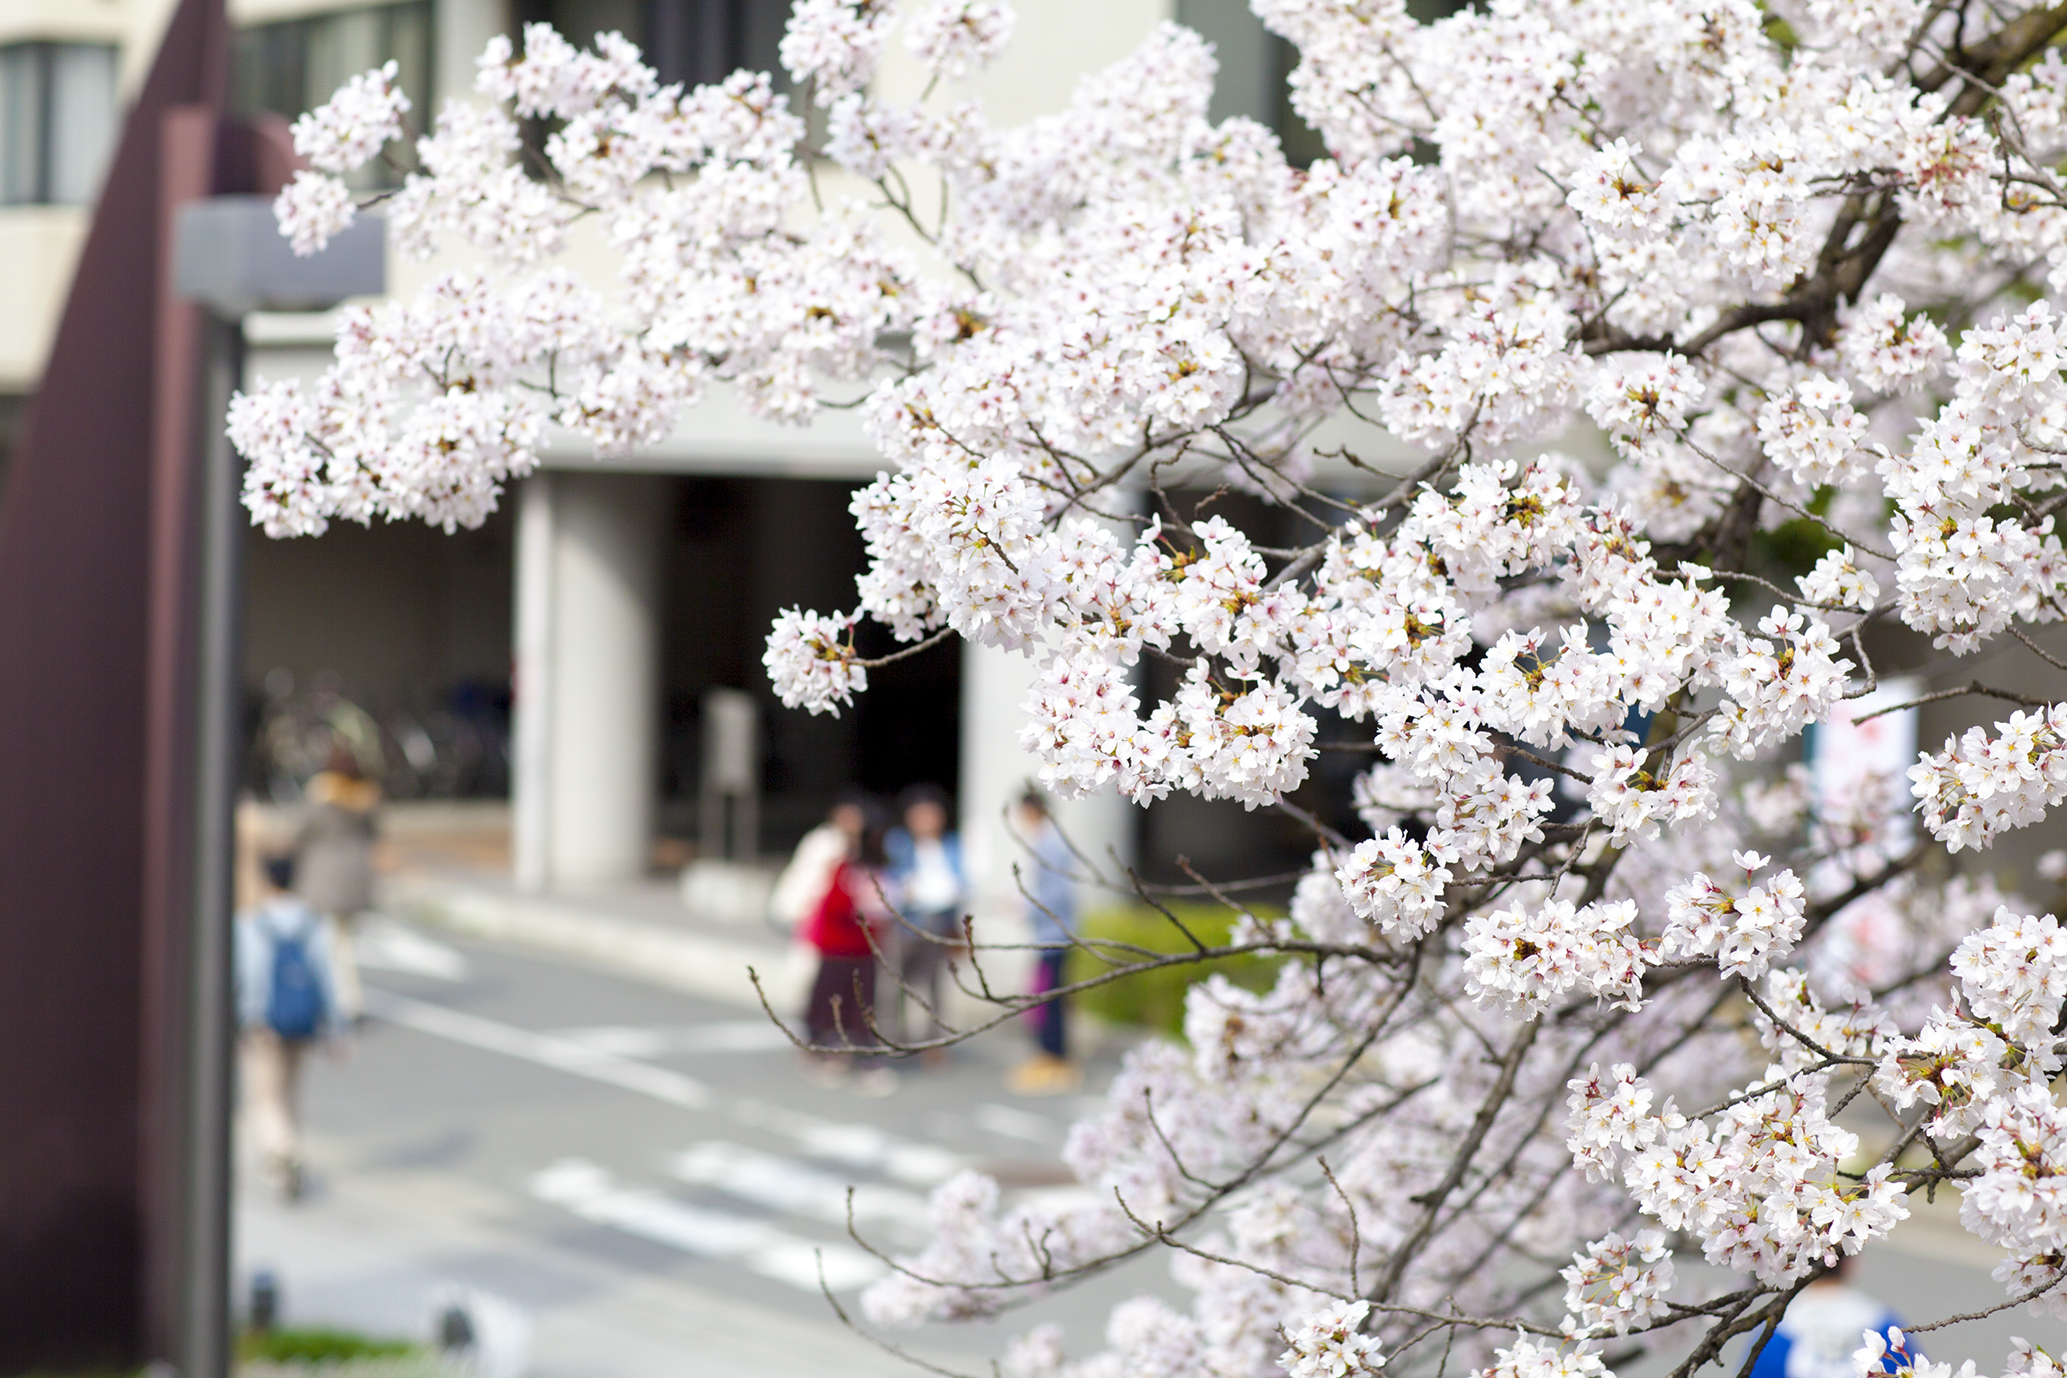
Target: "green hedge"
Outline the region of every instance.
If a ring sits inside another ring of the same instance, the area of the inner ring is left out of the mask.
[[[1259,991],[1271,987],[1284,958],[1246,955],[1141,972],[1077,995],[1076,1009],[1111,1023],[1135,1026],[1181,1036],[1186,990],[1215,973],[1240,986]],[[1159,953],[1179,953],[1193,950],[1193,944],[1165,915],[1146,905],[1092,911],[1082,922],[1078,932],[1088,943],[1117,942]],[[1187,929],[1210,947],[1226,943],[1236,916],[1217,904],[1182,902],[1168,906]],[[1111,969],[1108,961],[1080,949],[1071,951],[1065,975],[1072,982],[1088,979]],[[1104,955],[1114,964],[1138,959],[1127,953],[1109,951]],[[1259,908],[1258,916],[1268,921],[1280,915]]]
[[[374,1339],[346,1331],[323,1328],[283,1328],[257,1332],[246,1332],[239,1338],[239,1358],[247,1363],[262,1362],[281,1364],[331,1364],[354,1360],[400,1358],[418,1354],[419,1347],[406,1341]]]

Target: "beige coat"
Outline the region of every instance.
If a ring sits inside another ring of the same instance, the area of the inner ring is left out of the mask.
[[[312,907],[322,912],[349,917],[370,907],[372,900],[372,849],[377,833],[375,813],[380,797],[378,786],[326,771],[312,778],[307,789],[307,809],[294,843],[296,892]]]

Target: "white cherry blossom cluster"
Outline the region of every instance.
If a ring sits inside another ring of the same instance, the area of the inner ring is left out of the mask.
[[[1336,1305],[1308,1315],[1286,1330],[1287,1348],[1277,1363],[1291,1378],[1349,1378],[1380,1373],[1386,1361],[1376,1338],[1360,1331],[1360,1324],[1369,1311],[1370,1303],[1363,1301]]]
[[[1961,1225],[1987,1242],[2004,1248],[2008,1256],[1994,1272],[2014,1296],[2036,1298],[2035,1305],[2054,1316],[2067,1316],[2067,1302],[2057,1292],[2067,1273],[2061,1257],[2067,1250],[2067,1210],[2058,1181],[2067,1165],[2067,1122],[2045,1084],[2019,1080],[2012,1091],[1989,1098],[1975,1134],[1979,1141],[1973,1161],[1980,1173],[1961,1192]]]
[[[1749,758],[1757,749],[1797,734],[1804,725],[1827,714],[1843,693],[1853,662],[1840,656],[1827,626],[1806,612],[1776,607],[1756,625],[1762,636],[1746,638],[1722,667],[1722,680],[1729,697],[1719,714],[1717,730],[1738,757]]]
[[[1684,883],[1666,891],[1667,921],[1660,952],[1667,959],[1713,958],[1722,975],[1761,979],[1772,961],[1788,956],[1800,938],[1805,924],[1806,890],[1791,870],[1781,870],[1765,882],[1734,895],[1698,871]],[[1771,860],[1748,850],[1732,857],[1747,881]]]
[[[1972,1378],[1976,1371],[1975,1360],[1964,1360],[1956,1371],[1949,1362],[1935,1362],[1922,1355],[1899,1327],[1889,1327],[1886,1332],[1870,1331],[1863,1334],[1864,1345],[1852,1355],[1855,1373],[1912,1375],[1916,1378]],[[2020,1337],[2012,1337],[2012,1347],[2004,1372],[2004,1378],[2057,1378],[2063,1367],[2050,1354]]]
[[[2003,1251],[2005,1300],[2053,1301],[2067,1284],[2058,1040],[2067,940],[2012,895],[1932,862],[2043,821],[2067,793],[2067,711],[2001,679],[2041,663],[2067,600],[2057,513],[2067,502],[2067,66],[2035,5],[1879,0],[1493,0],[1423,23],[1402,0],[1253,0],[1297,55],[1289,99],[1327,153],[1303,167],[1256,121],[1212,118],[1213,48],[1171,23],[1019,124],[993,122],[979,76],[1038,15],[991,0],[799,0],[771,73],[666,85],[619,34],[581,49],[543,25],[487,45],[472,100],[451,100],[412,142],[392,67],[358,77],[295,128],[308,164],[275,207],[298,252],[315,252],[357,215],[357,171],[378,157],[402,172],[381,206],[394,252],[439,268],[413,298],[341,313],[335,360],[319,380],[255,384],[229,415],[253,520],[280,537],[384,518],[478,525],[550,445],[607,457],[658,443],[715,388],[771,424],[855,409],[882,467],[851,503],[867,556],[851,606],[783,611],[762,662],[784,705],[837,714],[868,688],[869,646],[962,636],[1032,662],[1021,741],[1055,794],[1226,799],[1295,819],[1312,862],[1278,912],[1241,912],[1220,955],[1278,963],[1273,985],[1193,984],[1179,1043],[1145,1041],[1068,1144],[1083,1198],[1013,1201],[973,1174],[935,1194],[935,1237],[868,1292],[863,1310],[884,1323],[994,1315],[1164,1244],[1191,1302],[1122,1302],[1099,1354],[1073,1356],[1054,1329],[1023,1336],[1005,1366],[1023,1378],[1397,1371],[1447,1352],[1481,1378],[1596,1378],[1596,1337],[1739,1323],[1808,1273],[1885,1236],[1911,1188],[1957,1184],[1967,1227]],[[1829,800],[1793,756],[1801,734],[1880,682],[1900,626],[1951,657],[1982,652],[2008,720],[1953,738],[1908,770],[1927,846],[1861,864],[1858,838],[1904,836],[1903,800],[1877,787]],[[1910,1156],[1866,1155],[1835,1106],[1889,1115]],[[1736,1292],[1681,1290],[1673,1246],[1745,1276]],[[917,58],[926,91],[898,100],[883,77],[893,41]],[[1121,972],[1194,959],[1100,951]],[[2024,1349],[2007,1371],[2056,1378],[2051,1360]],[[1347,808],[1320,796],[1354,774]]]
[[[1676,1284],[1674,1265],[1662,1231],[1642,1229],[1629,1239],[1612,1232],[1573,1256],[1573,1264],[1561,1270],[1567,1285],[1564,1304],[1578,1331],[1591,1334],[1624,1333],[1666,1314],[1665,1299]]]
[[[1879,601],[1880,589],[1878,580],[1870,570],[1862,566],[1859,555],[1849,543],[1841,548],[1822,555],[1807,575],[1797,576],[1797,584],[1807,602],[1828,607],[1833,606],[1865,612],[1871,612]]]
[[[1656,958],[1629,932],[1638,908],[1633,901],[1596,902],[1577,909],[1570,901],[1553,900],[1532,913],[1520,907],[1469,917],[1462,933],[1464,992],[1482,1006],[1525,1016],[1540,1012],[1578,989],[1628,1010],[1640,1009],[1642,972]]]
[[[1825,1081],[1812,1075],[1780,1076],[1777,1066],[1760,1085],[1744,1089],[1710,1121],[1685,1117],[1668,1101],[1661,1113],[1635,1121],[1629,1133],[1639,1147],[1621,1154],[1621,1174],[1639,1208],[1670,1230],[1689,1230],[1700,1237],[1707,1260],[1768,1281],[1796,1277],[1817,1263],[1828,1264],[1888,1232],[1909,1213],[1891,1163],[1879,1163],[1856,1181],[1839,1174],[1837,1165],[1857,1151],[1858,1137],[1829,1119]]]
[[[1956,742],[1948,738],[1941,752],[1924,754],[1908,773],[1927,829],[1951,850],[1989,847],[2000,832],[2039,823],[2067,792],[2067,704],[2011,714],[1993,737],[1980,727],[1971,728]]]
[[[1012,8],[1001,0],[938,0],[912,15],[904,38],[911,51],[934,73],[951,80],[962,80],[992,60],[1009,42],[1017,20]]]
[[[1425,849],[1393,827],[1380,837],[1360,842],[1333,876],[1353,913],[1389,934],[1411,939],[1432,928],[1443,914],[1442,894],[1452,874]]]
[[[403,134],[402,117],[413,107],[399,85],[399,63],[391,60],[378,69],[350,78],[324,106],[298,117],[291,129],[295,152],[319,173],[338,174],[353,170],[377,156],[388,143]]]
[[[851,621],[792,608],[782,613],[769,639],[763,660],[772,680],[783,686],[782,697],[786,707],[804,706],[837,714],[837,705],[866,689],[866,669],[857,663],[851,637]]]
[[[1493,1364],[1473,1372],[1472,1378],[1601,1378],[1608,1372],[1600,1355],[1584,1341],[1568,1346],[1547,1342],[1524,1335],[1517,1335],[1514,1344],[1499,1351]]]

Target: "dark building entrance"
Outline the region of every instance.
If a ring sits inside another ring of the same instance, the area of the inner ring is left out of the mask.
[[[824,815],[843,789],[858,788],[886,797],[914,783],[929,782],[954,790],[959,764],[960,648],[951,642],[871,673],[869,691],[837,719],[784,708],[775,700],[760,661],[766,632],[777,611],[795,605],[824,612],[850,608],[856,599],[855,578],[865,567],[864,549],[848,506],[857,484],[837,480],[695,477],[677,481],[672,537],[664,554],[662,656],[664,723],[660,813],[662,832],[686,838],[695,836],[706,690],[719,687],[746,689],[759,708],[762,804],[761,851],[779,856]],[[877,653],[894,648],[886,636],[879,647],[867,642],[863,649]]]

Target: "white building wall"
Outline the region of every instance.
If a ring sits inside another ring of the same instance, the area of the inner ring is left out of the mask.
[[[552,632],[554,616],[552,472],[539,472],[524,480],[516,494],[518,509],[514,585],[511,742],[511,844],[513,876],[521,889],[544,891],[552,879],[549,858],[551,779]]]
[[[657,479],[639,475],[561,472],[527,479],[520,501],[512,799],[514,866],[520,884],[535,889],[630,880],[645,874],[653,830],[658,730],[659,572],[662,513]]]
[[[635,496],[659,480],[591,472],[578,444],[548,450],[545,471],[522,485],[517,546],[513,808],[515,868],[524,885],[544,887],[624,879],[643,871],[651,832],[658,725],[658,505]],[[970,646],[963,651],[961,811],[983,921],[1010,928],[1024,912],[1010,868],[1024,853],[1005,828],[1005,810],[1038,768],[1016,743],[1033,664],[1022,657]],[[1174,0],[1048,0],[1020,7],[1016,42],[996,66],[934,100],[980,97],[996,122],[1010,124],[1063,107],[1078,76],[1124,57],[1175,7]],[[851,413],[830,413],[802,431],[755,422],[719,390],[654,451],[614,466],[677,473],[730,473],[865,478],[882,466]],[[437,0],[435,57],[439,100],[471,90],[474,59],[489,36],[509,28],[507,0]],[[313,378],[327,361],[329,322],[319,316],[252,321],[252,376]],[[1111,797],[1059,803],[1058,822],[1104,868],[1133,859],[1131,806]],[[233,18],[246,22],[351,6],[331,0],[233,0]],[[881,83],[886,97],[911,99],[925,80],[898,45],[892,44]],[[434,272],[466,260],[457,252],[428,265],[391,260],[391,291],[407,296]],[[614,277],[612,257],[579,235],[574,267],[602,284]],[[168,0],[124,0],[139,13],[162,11]]]
[[[438,0],[435,10],[433,52],[435,97],[440,107],[448,98],[466,98],[473,92],[476,73],[475,62],[489,40],[514,28],[506,0]]]

